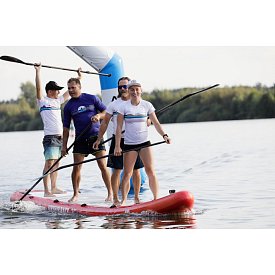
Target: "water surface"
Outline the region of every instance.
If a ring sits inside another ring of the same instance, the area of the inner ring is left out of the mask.
[[[218,229],[262,229],[275,228],[275,175],[274,171],[275,163],[274,153],[275,149],[275,119],[259,120],[226,121],[216,122],[170,124],[163,125],[166,131],[172,139],[173,144],[169,145],[163,144],[153,147],[155,162],[155,167],[160,186],[160,195],[164,196],[168,194],[169,189],[184,190],[190,191],[195,196],[195,203],[192,215],[176,219],[137,216],[107,217],[85,217],[74,214],[51,213],[35,206],[28,206],[19,212],[12,210],[9,198],[12,193],[19,189],[29,189],[33,184],[35,179],[41,175],[42,167],[44,162],[42,148],[43,131],[0,133],[1,152],[0,191],[0,228],[32,229],[51,228],[94,228],[98,229],[109,228],[117,229],[122,228],[134,229],[139,228]],[[95,161],[83,165],[81,188],[81,199],[86,199],[93,204],[98,203],[103,205],[106,191]],[[58,185],[70,193],[72,189],[70,177],[71,168],[60,170],[58,178]],[[153,198],[146,182],[140,195],[141,201],[147,201]],[[161,142],[161,138],[152,126],[150,132],[151,142]],[[73,162],[71,154],[62,161],[62,165]],[[42,182],[36,188],[43,189]],[[134,198],[130,194],[129,203]]]

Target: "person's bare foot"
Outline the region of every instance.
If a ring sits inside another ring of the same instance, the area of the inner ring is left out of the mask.
[[[71,199],[68,200],[69,203],[77,202],[78,198],[79,197],[74,195]]]
[[[44,192],[44,197],[55,197],[55,195],[50,192]]]
[[[120,203],[120,206],[125,206],[126,204],[126,200],[122,200]]]
[[[53,194],[64,194],[67,192],[62,190],[61,189],[55,188],[54,188],[51,190],[52,195]]]
[[[134,200],[135,205],[136,204],[140,204],[140,201],[138,197],[135,197]]]
[[[109,194],[105,200],[105,202],[112,202],[112,194]]]
[[[118,206],[122,205],[121,204],[119,200],[117,199],[113,199],[113,205]]]

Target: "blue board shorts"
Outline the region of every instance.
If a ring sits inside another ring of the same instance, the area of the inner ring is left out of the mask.
[[[55,135],[45,135],[43,139],[44,154],[45,160],[55,160],[61,157],[62,138],[61,136]]]

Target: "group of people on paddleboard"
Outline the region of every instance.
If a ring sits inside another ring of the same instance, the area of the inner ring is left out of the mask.
[[[50,170],[58,169],[59,163],[58,159],[68,154],[68,144],[71,122],[73,122],[75,129],[75,140],[73,144],[73,154],[74,164],[71,176],[73,188],[73,195],[68,202],[77,202],[80,191],[81,171],[83,159],[91,154],[95,157],[107,190],[107,196],[105,201],[113,201],[113,207],[125,205],[130,188],[130,178],[133,177],[134,197],[135,203],[140,203],[139,196],[141,181],[139,169],[144,167],[149,180],[149,186],[153,194],[154,199],[158,199],[158,183],[154,168],[151,144],[148,135],[148,127],[153,124],[166,143],[170,144],[171,140],[162,127],[155,114],[155,109],[151,103],[142,99],[142,84],[127,77],[121,77],[118,81],[118,97],[106,107],[97,96],[81,92],[81,68],[77,69],[78,77],[69,79],[67,83],[68,90],[60,96],[60,92],[64,87],[59,86],[55,81],[48,82],[45,87],[46,96],[42,96],[42,89],[40,72],[42,64],[38,63],[34,65],[36,73],[35,80],[38,106],[44,126],[44,135],[43,142],[45,162],[43,174]],[[64,192],[56,186],[57,172],[44,176],[44,197],[51,197]],[[111,120],[113,124],[113,134],[107,160],[103,137]],[[121,201],[118,195],[120,184],[120,175],[123,168],[123,175],[121,185]],[[65,101],[63,122],[61,114],[61,106]],[[112,168],[112,174],[108,168]],[[49,183],[52,184],[49,190]]]

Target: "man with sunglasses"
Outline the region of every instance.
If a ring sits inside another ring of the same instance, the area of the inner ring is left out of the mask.
[[[115,146],[115,136],[117,121],[117,111],[122,103],[123,104],[129,100],[128,85],[130,78],[126,77],[123,77],[118,80],[118,98],[112,102],[107,106],[106,113],[99,130],[98,137],[92,148],[97,149],[99,145],[102,140],[103,136],[106,131],[110,121],[114,122],[113,123],[113,136],[110,147],[109,154],[113,154]],[[123,155],[119,156],[110,156],[108,159],[107,166],[113,169],[113,172],[111,177],[111,181],[113,192],[113,205],[117,207],[120,203],[118,196],[118,192],[120,183],[120,175],[123,168]],[[140,158],[138,157],[135,164],[132,176],[134,189],[134,200],[136,204],[140,203],[139,196],[140,189],[141,183],[141,177],[139,169],[144,167],[142,162]],[[121,142],[122,149],[124,144],[124,140],[122,137]]]

